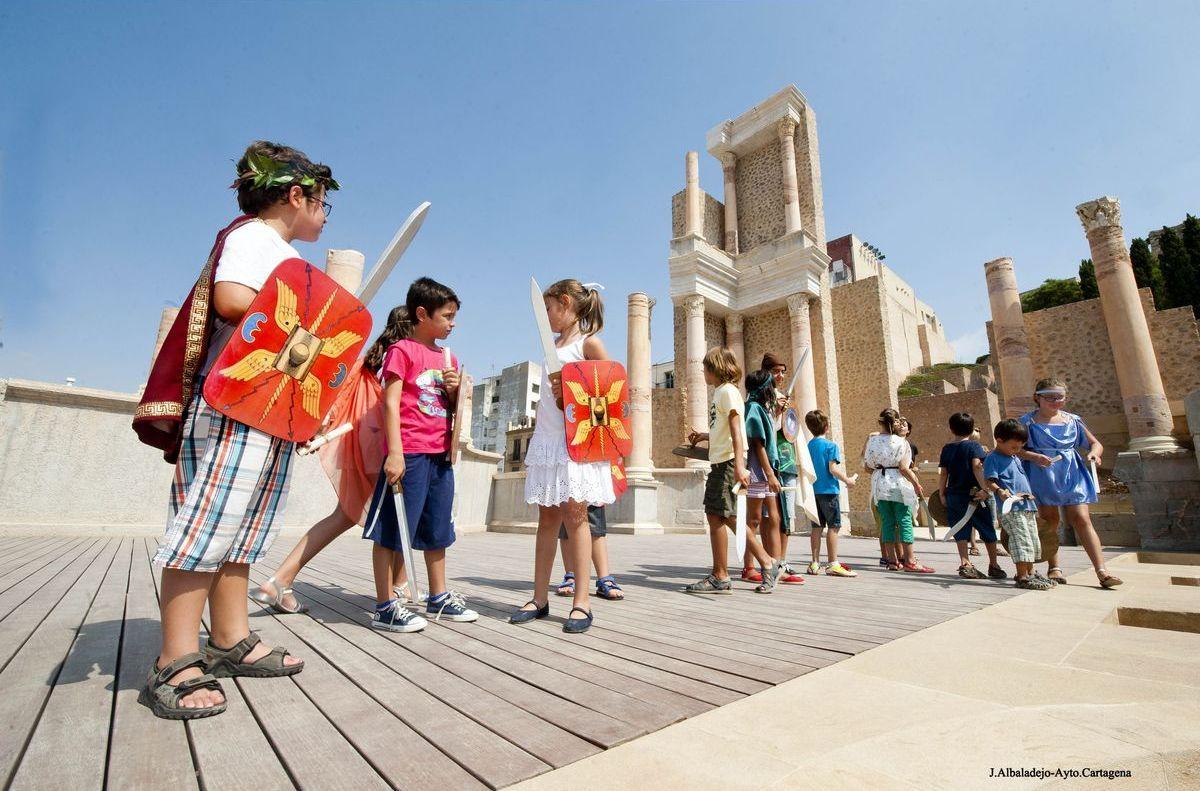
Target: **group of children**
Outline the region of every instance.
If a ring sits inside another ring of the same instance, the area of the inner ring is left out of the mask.
[[[413,548],[424,552],[429,591],[423,607],[427,617],[466,623],[479,618],[460,594],[447,587],[446,551],[454,542],[454,475],[450,457],[454,408],[461,382],[458,361],[442,344],[452,332],[462,302],[452,289],[429,278],[418,278],[408,290],[406,304],[391,310],[384,330],[355,367],[351,386],[365,395],[352,443],[360,451],[372,444],[366,425],[373,420],[381,435],[359,482],[343,478],[338,507],[304,536],[271,578],[249,591],[249,566],[264,557],[278,532],[274,524],[287,499],[294,445],[215,411],[201,394],[211,367],[270,275],[281,262],[301,257],[291,242],[318,240],[331,208],[326,195],[339,188],[330,168],[289,147],[258,140],[238,160],[234,187],[242,215],[219,233],[205,265],[159,353],[133,423],[140,440],[159,448],[176,468],[166,532],[153,561],[162,569],[160,608],[163,640],[140,699],[164,719],[190,719],[220,714],[226,705],[220,678],[288,676],[302,671],[305,664],[280,647],[268,648],[249,627],[246,596],[284,614],[307,611],[290,587],[300,570],[331,541],[358,522],[370,540],[377,601],[371,627],[408,633],[426,627],[427,619],[403,604],[420,598],[403,559],[402,527],[392,489],[399,493]],[[589,506],[592,510],[592,535],[603,537],[603,506],[615,500],[610,463],[576,463],[567,455],[560,382],[543,381],[543,397],[527,456],[526,500],[540,507],[533,600],[510,617],[515,624],[547,616],[546,594],[559,531],[563,531],[564,562],[581,584],[566,586],[575,599],[563,630],[578,634],[592,624],[587,583],[593,556],[601,573],[595,593],[607,599],[621,599],[620,587],[607,572],[603,543],[588,539]],[[543,296],[561,361],[607,359],[597,334],[603,326],[603,304],[596,287],[565,279],[549,287]],[[206,645],[199,647],[200,621],[207,604],[211,619]]]
[[[744,377],[745,399],[736,384],[743,375],[734,355],[728,348],[715,347],[707,351],[702,362],[706,384],[714,388],[709,409],[708,432],[692,431],[687,440],[693,445],[707,441],[710,469],[705,484],[703,504],[709,528],[712,563],[710,573],[703,579],[684,588],[687,593],[722,595],[733,593],[728,570],[728,531],[736,531],[737,497],[746,497],[746,551],[741,579],[756,584],[755,593],[772,594],[779,583],[801,585],[805,580],[786,563],[788,535],[800,532],[792,522],[799,473],[793,442],[785,436],[784,419],[790,405],[785,389],[786,366],[770,353],[764,356],[760,368]],[[830,423],[820,410],[811,410],[803,420],[813,436],[806,448],[813,460],[816,479],[813,483],[818,521],[809,525],[812,559],[806,572],[851,578],[858,574],[837,559],[837,537],[840,526],[840,484],[853,485],[855,480],[844,475],[837,446],[824,437]],[[827,532],[828,566],[820,565],[821,532]]]
[[[249,567],[267,553],[277,533],[274,521],[286,503],[294,445],[215,411],[202,396],[205,377],[272,271],[283,261],[300,257],[291,242],[318,240],[330,210],[327,194],[339,188],[329,168],[286,146],[258,141],[237,162],[236,192],[241,215],[219,233],[205,265],[157,357],[133,424],[141,440],[161,449],[175,467],[167,528],[153,561],[161,568],[162,644],[140,697],[160,717],[183,720],[215,715],[226,709],[220,678],[289,676],[305,666],[282,647],[268,648],[249,627],[246,596],[284,614],[307,610],[290,588],[303,565],[355,523],[371,541],[376,600],[371,627],[407,633],[425,628],[427,617],[468,623],[479,617],[447,583],[446,550],[455,542],[452,418],[461,383],[459,362],[442,344],[453,331],[461,301],[452,289],[429,278],[418,278],[355,370],[355,386],[365,399],[354,447],[379,446],[356,480],[343,480],[337,509],[308,532],[268,580],[249,592]],[[805,581],[786,562],[788,535],[801,532],[792,521],[800,463],[784,429],[786,367],[770,354],[745,379],[745,400],[736,385],[743,375],[731,350],[717,347],[703,357],[705,381],[714,388],[707,432],[692,432],[690,442],[708,441],[711,467],[703,492],[713,558],[711,574],[685,589],[698,594],[730,594],[726,531],[734,529],[738,497],[747,497],[748,549],[742,576],[762,594]],[[1048,580],[1030,572],[1040,547],[1031,509],[1036,508],[1051,531],[1061,505],[1107,587],[1121,582],[1104,571],[1098,543],[1086,511],[1096,492],[1073,450],[1082,446],[1096,460],[1103,449],[1078,418],[1060,411],[1066,390],[1055,380],[1038,384],[1039,412],[996,426],[997,450],[981,462],[982,448],[967,442],[969,415],[951,419],[959,444],[944,454],[943,497],[956,508],[991,493],[1004,498],[1031,492],[1037,501],[1019,500],[1002,517],[1023,587],[1043,587],[1056,577],[1056,551],[1043,544],[1052,566]],[[556,592],[573,599],[562,630],[583,633],[594,623],[588,591],[593,562],[599,576],[594,594],[610,600],[624,596],[608,570],[603,507],[615,500],[611,462],[575,462],[567,451],[560,379],[543,375],[535,429],[526,453],[525,501],[539,509],[531,599],[508,618],[517,625],[549,616],[550,575],[560,539],[566,575]],[[930,572],[912,558],[912,510],[922,493],[898,414],[887,409],[863,453],[891,567]],[[836,445],[825,438],[830,421],[817,409],[803,416],[812,437],[806,448],[814,463],[815,522],[809,527],[812,557],[807,573],[854,578],[855,572],[837,558],[841,484],[851,486]],[[566,279],[553,284],[542,294],[560,363],[608,359],[602,342],[603,304],[597,285]],[[420,598],[403,558],[402,520],[414,547],[424,553],[429,590],[422,617],[403,602]],[[975,519],[978,528],[995,566],[995,534]],[[371,403],[382,443],[365,440]],[[198,645],[204,606],[211,615],[206,645]],[[822,531],[827,531],[827,565],[820,564]],[[405,518],[400,520],[392,488],[399,494]],[[965,553],[962,576],[971,576]]]

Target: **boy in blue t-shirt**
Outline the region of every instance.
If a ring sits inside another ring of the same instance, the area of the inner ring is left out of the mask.
[[[858,574],[837,559],[837,539],[840,526],[840,481],[849,486],[854,485],[854,480],[846,476],[841,467],[840,452],[836,444],[824,437],[829,425],[829,419],[819,410],[813,410],[805,415],[805,423],[813,437],[807,444],[817,477],[813,485],[819,519],[819,523],[811,525],[810,544],[812,559],[807,569],[809,575],[821,574],[820,554],[822,529],[827,528],[826,541],[827,546],[828,566],[824,569],[827,574],[840,577],[854,577]]]
[[[1056,586],[1055,582],[1034,572],[1034,565],[1041,551],[1036,518],[1037,508],[1028,479],[1021,461],[1016,455],[1024,450],[1028,435],[1028,429],[1017,420],[1007,419],[999,422],[994,429],[996,448],[984,461],[984,473],[988,491],[994,494],[1002,528],[1007,535],[1010,554],[1016,566],[1016,587],[1025,589],[1046,590]],[[1004,503],[1011,500],[1008,513],[1004,513]]]
[[[980,443],[971,438],[975,428],[974,418],[964,411],[949,416],[949,427],[955,439],[943,447],[939,461],[939,491],[950,525],[954,526],[963,521],[971,505],[975,505],[976,509],[955,534],[960,561],[958,575],[967,579],[982,579],[986,576],[969,561],[968,546],[973,530],[978,532],[987,550],[989,565],[986,577],[994,579],[1006,579],[1008,574],[998,565],[997,537],[990,510],[987,506],[988,487],[983,468],[987,452]]]

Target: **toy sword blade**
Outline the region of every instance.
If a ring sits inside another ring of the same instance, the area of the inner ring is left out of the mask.
[[[740,563],[745,554],[747,543],[747,510],[748,510],[746,493],[740,483],[736,484],[733,491],[736,501],[735,534],[736,557]]]
[[[421,595],[417,582],[417,567],[407,518],[401,482],[397,483],[388,487],[392,496],[397,517],[402,549],[403,558],[407,573],[409,597],[412,603],[419,604]]]
[[[563,368],[558,355],[543,296],[543,292],[536,280],[531,277],[531,301],[540,341],[543,350],[544,362],[548,375],[558,373]]]
[[[421,227],[431,203],[424,201],[408,217],[372,269],[356,296],[364,305],[368,305],[384,283],[399,259],[404,253]]]
[[[805,347],[802,352],[794,370],[793,375],[784,394],[786,397],[791,398],[797,384],[801,371],[810,351],[810,347]]]

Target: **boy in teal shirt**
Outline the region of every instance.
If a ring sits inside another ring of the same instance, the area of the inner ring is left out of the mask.
[[[814,486],[819,523],[813,524],[810,533],[810,544],[812,559],[807,569],[809,575],[821,574],[820,551],[822,530],[827,529],[826,538],[828,565],[824,570],[829,575],[841,577],[854,577],[858,574],[837,559],[837,537],[841,526],[840,511],[840,481],[849,486],[854,485],[854,480],[846,476],[842,469],[840,451],[836,444],[825,438],[829,423],[828,417],[819,410],[814,410],[805,415],[805,424],[814,438],[807,443],[817,477]]]

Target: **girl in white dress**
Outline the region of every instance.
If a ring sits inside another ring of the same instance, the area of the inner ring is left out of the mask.
[[[615,500],[610,462],[580,463],[571,460],[567,451],[563,411],[557,406],[562,390],[560,377],[551,382],[543,372],[534,433],[529,442],[525,460],[526,470],[525,501],[539,506],[539,521],[536,539],[533,598],[510,617],[510,622],[519,624],[546,617],[549,613],[548,590],[560,524],[566,527],[575,570],[580,577],[575,587],[573,606],[563,627],[564,632],[580,633],[588,629],[593,621],[589,603],[591,549],[586,506],[611,504]],[[551,329],[558,334],[556,345],[560,363],[608,359],[605,348],[597,336],[603,325],[603,303],[597,290],[571,278],[551,284],[543,294]]]

